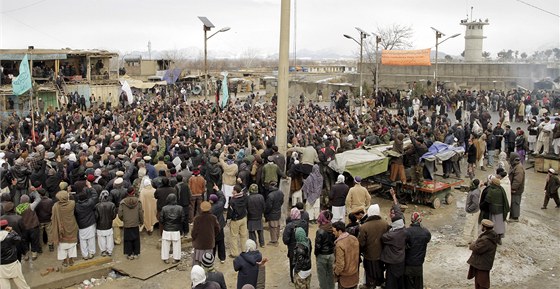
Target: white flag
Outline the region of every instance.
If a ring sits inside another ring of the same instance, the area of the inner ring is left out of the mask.
[[[128,102],[128,104],[132,104],[134,100],[132,92],[130,87],[127,81],[124,81],[123,85],[122,86],[122,90],[126,93]]]

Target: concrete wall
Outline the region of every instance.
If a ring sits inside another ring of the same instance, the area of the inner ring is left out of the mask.
[[[533,89],[533,83],[544,78],[549,77],[553,78],[558,76],[559,67],[547,68],[546,64],[497,63],[496,63],[438,63],[438,81],[456,85],[461,88],[475,89],[505,89],[514,88],[519,85],[529,89]],[[432,66],[380,66],[380,72],[379,83],[380,87],[395,87],[404,83],[415,81],[422,82],[429,80],[433,82],[435,66],[433,63]],[[363,79],[371,82],[371,74]]]

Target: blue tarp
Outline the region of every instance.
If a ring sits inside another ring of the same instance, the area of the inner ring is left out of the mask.
[[[452,145],[448,145],[438,141],[437,141],[432,144],[428,150],[428,152],[421,156],[420,160],[434,161],[437,160],[444,161],[449,159],[458,153],[464,153],[466,150],[462,147],[457,147]]]

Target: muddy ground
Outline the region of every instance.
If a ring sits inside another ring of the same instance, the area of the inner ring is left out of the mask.
[[[523,196],[520,223],[507,224],[507,232],[502,246],[499,246],[491,276],[492,288],[557,288],[557,279],[560,274],[559,264],[560,256],[559,247],[560,235],[558,231],[560,211],[551,204],[547,210],[541,210],[544,183],[546,175],[528,169],[526,190]],[[466,279],[468,268],[466,262],[471,254],[467,247],[455,247],[462,233],[462,228],[465,217],[464,208],[466,193],[454,190],[455,202],[451,204],[443,204],[441,208],[435,209],[422,205],[409,204],[407,215],[414,210],[424,213],[423,225],[432,232],[432,240],[429,245],[424,270],[425,288],[473,288],[473,281]],[[186,257],[182,266],[161,273],[145,281],[141,281],[133,278],[123,278],[102,283],[95,288],[190,288],[190,258]],[[270,260],[267,265],[266,280],[266,288],[292,288],[289,279],[287,252],[286,246],[281,245],[277,247],[268,246],[261,249],[262,254]],[[236,288],[236,273],[232,268],[232,259],[227,259],[225,264],[216,264],[216,268],[225,274],[228,288]],[[374,196],[372,201],[380,205],[385,216],[390,206],[389,200]],[[319,288],[315,271],[312,276],[311,288]],[[317,225],[310,225],[310,238],[314,240]],[[477,171],[477,177],[483,179],[489,172]],[[145,266],[146,262],[129,262],[131,266]],[[120,253],[121,247],[117,246],[116,251]],[[149,262],[162,262],[159,260],[149,260]],[[265,232],[265,239],[270,236]],[[361,278],[363,282],[363,269]]]

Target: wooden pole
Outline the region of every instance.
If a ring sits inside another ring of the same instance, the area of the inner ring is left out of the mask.
[[[30,66],[29,64],[30,69],[29,74],[30,72],[31,82],[32,86],[29,92],[30,93],[30,97],[29,101],[31,109],[32,132],[31,136],[34,143],[35,139],[35,127],[34,114],[33,95],[33,76],[32,72],[33,64],[33,59],[34,58],[30,57]],[[38,106],[38,100],[37,102],[37,108]],[[32,55],[31,53],[30,51],[30,55]]]
[[[278,78],[278,92],[277,105],[276,128],[276,142],[280,153],[286,156],[287,148],[287,127],[288,109],[289,87],[289,49],[291,0],[282,0],[281,3],[280,40],[279,51]],[[282,180],[279,185],[284,194],[284,211],[287,213],[290,208],[288,200],[290,195],[290,183]]]

